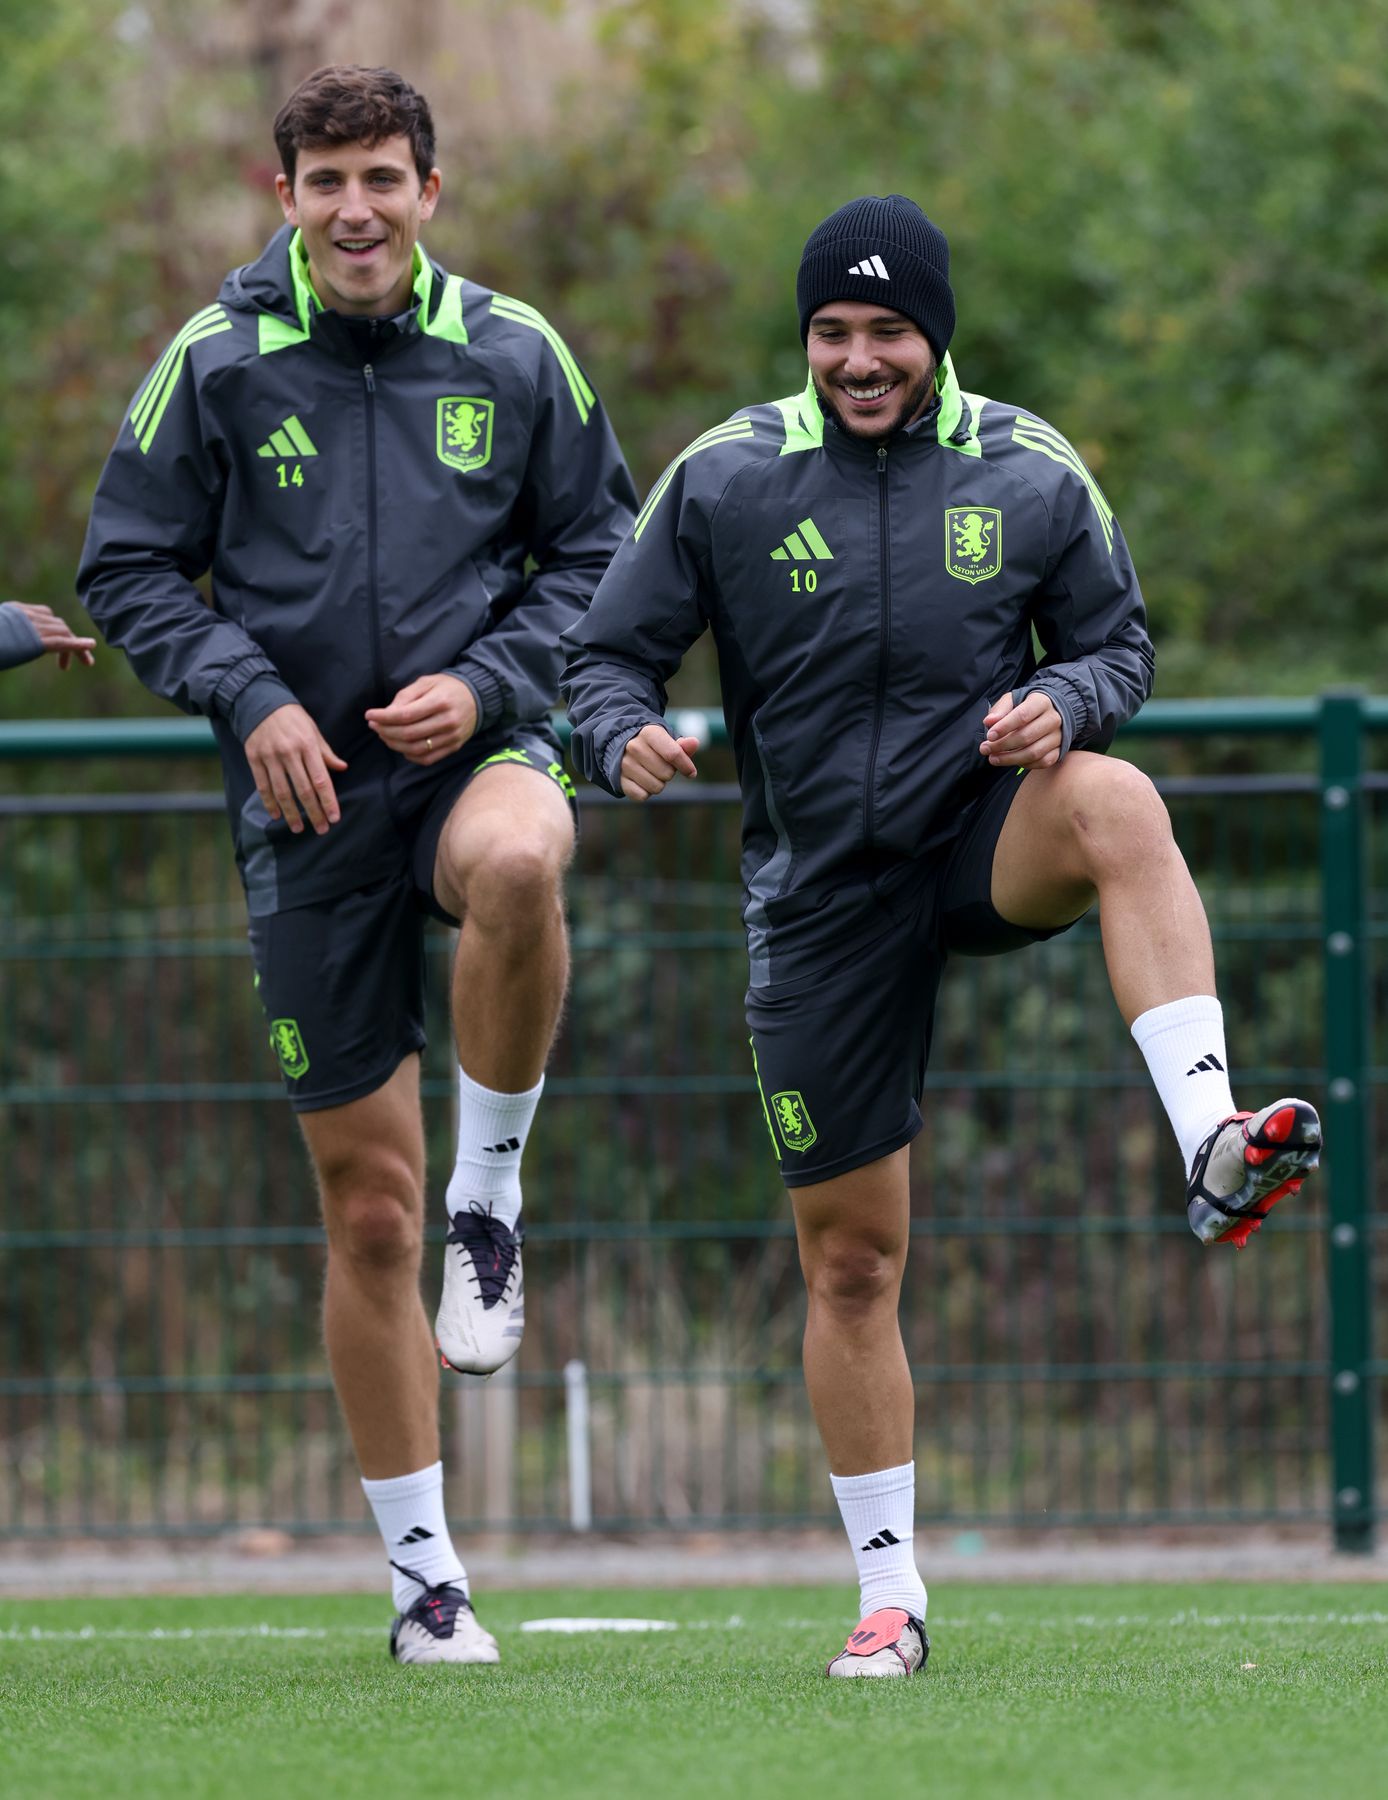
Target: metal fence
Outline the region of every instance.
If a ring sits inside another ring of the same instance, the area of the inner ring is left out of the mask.
[[[1331,1520],[1341,1548],[1368,1549],[1376,1526],[1374,1420],[1385,1367],[1370,1345],[1376,1210],[1369,1116],[1384,1081],[1370,1005],[1388,892],[1377,821],[1388,779],[1369,767],[1388,703],[1340,694],[1320,701],[1152,704],[1119,742],[1157,776],[1211,914],[1239,1095],[1303,1091],[1322,1105],[1330,1149],[1303,1201],[1280,1209],[1248,1255],[1200,1252],[1185,1227],[1180,1159],[1110,995],[1094,923],[1017,956],[956,963],[946,976],[913,1175],[914,1225],[902,1316],[917,1392],[918,1509],[925,1520],[999,1525]],[[200,721],[0,728],[0,1178],[0,1527],[17,1536],[217,1533],[254,1522],[318,1532],[367,1522],[318,1339],[323,1245],[312,1184],[252,991],[243,911]],[[803,1301],[788,1207],[776,1174],[746,1054],[734,791],[707,778],[649,809],[589,803],[571,892],[574,992],[526,1163],[530,1329],[514,1370],[445,1387],[445,1460],[459,1526],[629,1529],[828,1522],[832,1500],[799,1369]],[[432,1169],[449,1168],[450,1065],[440,930],[425,1089]],[[199,791],[96,792],[129,770]]]

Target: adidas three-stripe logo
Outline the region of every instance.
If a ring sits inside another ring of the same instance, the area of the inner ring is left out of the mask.
[[[872,257],[863,259],[859,264],[851,266],[847,272],[851,274],[866,276],[873,276],[886,280],[890,279],[888,272],[879,255],[874,254]]]
[[[898,1545],[902,1541],[889,1530],[884,1529],[861,1547],[862,1550],[875,1549],[882,1549]]]
[[[1188,1077],[1201,1072],[1225,1072],[1224,1066],[1220,1061],[1216,1054],[1212,1052],[1201,1059],[1186,1073]]]
[[[434,1534],[422,1525],[411,1529],[397,1542],[402,1545],[418,1543],[432,1538]]]
[[[495,1144],[483,1146],[484,1153],[495,1154],[502,1154],[519,1150],[520,1146],[518,1138],[512,1136],[507,1140]]]
[[[799,523],[795,530],[786,537],[782,546],[775,549],[770,553],[772,560],[833,560],[833,553],[812,520],[808,518]]]
[[[290,415],[283,422],[258,449],[257,455],[262,458],[313,457],[318,455],[317,448],[296,415]]]

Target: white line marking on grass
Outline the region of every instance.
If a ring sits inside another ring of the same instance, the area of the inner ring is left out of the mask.
[[[622,1633],[678,1631],[679,1625],[670,1621],[626,1617],[604,1618],[556,1617],[523,1621],[519,1629],[526,1633],[574,1634],[608,1632]]]
[[[931,1629],[964,1633],[1005,1629],[1011,1632],[1087,1630],[1098,1632],[1138,1627],[1163,1629],[1325,1626],[1375,1629],[1388,1626],[1388,1610],[1357,1611],[1203,1613],[1190,1608],[1167,1616],[1133,1613],[1104,1617],[1087,1613],[1026,1619],[995,1612],[973,1616],[931,1615]],[[0,1643],[88,1642],[103,1641],[178,1642],[204,1640],[313,1640],[380,1635],[385,1624],[283,1627],[263,1623],[246,1626],[124,1628],[87,1626],[56,1630],[37,1626],[0,1628]],[[629,1618],[557,1618],[522,1621],[518,1630],[529,1633],[573,1634],[599,1632],[734,1631],[748,1627],[745,1617],[734,1614],[724,1618],[676,1621]],[[786,1617],[765,1622],[767,1630],[823,1633],[827,1629],[825,1620]]]

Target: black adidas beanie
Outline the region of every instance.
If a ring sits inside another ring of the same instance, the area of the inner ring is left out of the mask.
[[[955,327],[955,303],[949,280],[949,251],[945,235],[913,201],[899,194],[885,197],[867,196],[849,202],[819,224],[806,242],[797,277],[797,296],[802,342],[807,342],[811,316],[823,305],[840,299],[884,304],[913,320],[929,340],[938,360],[943,360]]]

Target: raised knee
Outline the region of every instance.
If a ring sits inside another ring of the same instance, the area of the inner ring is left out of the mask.
[[[1092,752],[1073,752],[1061,766],[1065,777],[1066,817],[1087,864],[1097,876],[1118,868],[1130,875],[1136,868],[1169,854],[1173,839],[1167,808],[1149,777],[1129,763]]]
[[[477,925],[500,934],[529,934],[536,920],[559,905],[565,856],[557,846],[539,840],[498,845],[470,874],[466,886],[467,911]]]

